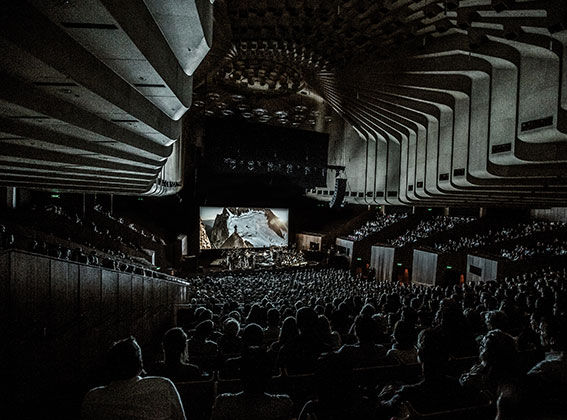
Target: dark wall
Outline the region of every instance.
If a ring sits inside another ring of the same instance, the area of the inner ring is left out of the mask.
[[[86,390],[105,381],[104,366],[104,353],[113,341],[132,335],[137,337],[148,361],[158,346],[159,337],[174,323],[174,304],[184,302],[187,292],[186,286],[158,279],[114,271],[18,251],[5,251],[0,254],[0,330],[2,338],[2,373],[8,374],[10,389],[8,399],[17,411],[17,418],[78,418],[78,404]]]

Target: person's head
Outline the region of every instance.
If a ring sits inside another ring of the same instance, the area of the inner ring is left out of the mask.
[[[539,327],[540,336],[542,345],[556,351],[563,351],[567,350],[567,333],[565,324],[565,320],[561,321],[558,317],[544,317],[541,321]]]
[[[492,310],[484,313],[484,320],[487,331],[499,329],[503,331],[508,330],[509,326],[509,320],[507,315],[504,311],[498,310]]]
[[[111,381],[131,379],[141,374],[143,368],[142,351],[135,338],[131,336],[125,339],[120,340],[112,344],[107,354],[107,368]]]
[[[448,350],[439,332],[434,329],[426,328],[419,333],[416,346],[417,348],[418,360],[421,364],[425,375],[442,372],[448,360],[449,356]]]
[[[376,326],[372,318],[365,316],[360,315],[356,317],[354,327],[356,336],[360,344],[374,343],[376,338]]]
[[[175,357],[179,358],[184,352],[186,348],[187,336],[183,329],[178,327],[169,329],[163,336],[162,344],[165,355],[167,359],[171,357]]]
[[[238,321],[236,319],[232,318],[228,318],[224,321],[223,326],[223,332],[225,336],[234,337],[235,337],[239,334],[240,330],[240,325]]]
[[[415,333],[411,323],[404,320],[400,320],[395,324],[393,332],[393,337],[396,343],[400,349],[411,349],[414,344]]]
[[[318,333],[324,336],[331,334],[331,328],[329,320],[325,315],[318,315],[317,326]]]
[[[208,338],[212,332],[214,327],[214,323],[210,320],[206,320],[201,322],[196,326],[195,331],[195,338],[199,339],[204,340]]]
[[[297,320],[297,326],[301,334],[312,332],[316,328],[317,322],[317,315],[315,311],[311,308],[307,307],[301,307],[297,312],[296,318]]]
[[[493,379],[499,381],[506,377],[517,374],[517,352],[515,340],[512,336],[500,330],[491,330],[482,339],[480,347],[480,353],[479,357],[481,361],[489,370]]]
[[[253,346],[245,349],[242,354],[241,365],[241,376],[244,393],[253,393],[260,394],[264,392],[271,377],[272,369],[272,364],[268,355],[262,348]]]
[[[253,323],[246,325],[242,331],[242,338],[244,347],[260,347],[263,342],[263,330],[258,324]]]
[[[373,305],[369,303],[366,303],[362,308],[360,311],[360,315],[364,315],[365,316],[370,317],[375,314],[375,309]]]
[[[267,317],[268,325],[274,327],[274,326],[278,326],[280,322],[280,313],[277,309],[273,308],[270,308],[267,313]]]
[[[282,324],[278,341],[283,344],[288,342],[299,335],[299,331],[297,327],[296,319],[291,316],[287,316],[284,320]]]

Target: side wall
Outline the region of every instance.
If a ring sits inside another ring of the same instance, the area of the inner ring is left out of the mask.
[[[13,384],[10,399],[21,413],[41,406],[43,414],[52,409],[59,414],[59,405],[72,410],[67,401],[79,402],[85,389],[104,382],[104,353],[112,342],[131,335],[136,337],[148,359],[159,347],[159,340],[164,331],[173,325],[173,311],[175,304],[184,303],[188,292],[188,285],[160,279],[140,276],[18,251],[6,251],[0,255],[0,325],[6,353],[2,359],[9,364],[4,371],[13,374],[9,382]]]

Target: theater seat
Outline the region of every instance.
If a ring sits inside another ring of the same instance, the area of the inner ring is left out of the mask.
[[[203,381],[180,382],[176,384],[179,393],[183,404],[186,416],[188,419],[197,420],[206,420],[210,419],[211,411],[215,399],[216,389],[216,383],[212,375],[209,380]]]
[[[415,420],[419,419],[436,420],[491,420],[495,418],[496,409],[494,401],[486,394],[482,392],[481,396],[481,400],[478,405],[450,410],[428,413],[420,413],[407,401],[403,403],[402,411],[404,412],[403,416],[397,418],[400,420]]]

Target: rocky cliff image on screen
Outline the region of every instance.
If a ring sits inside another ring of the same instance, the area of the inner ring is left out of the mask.
[[[262,208],[220,207],[200,207],[200,249],[252,248],[266,248],[272,246],[288,246],[288,209]]]

